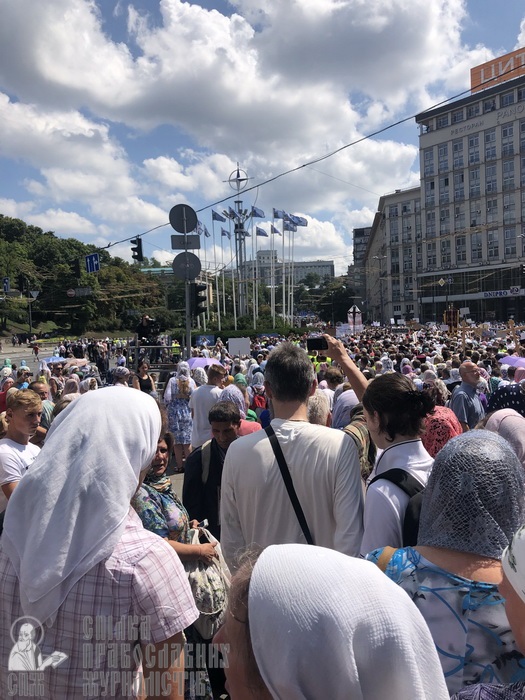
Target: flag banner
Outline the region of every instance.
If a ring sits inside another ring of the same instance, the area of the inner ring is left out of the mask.
[[[256,236],[267,237],[269,237],[269,235],[265,230],[260,227],[256,227]]]
[[[203,235],[204,233],[204,226],[202,222],[198,220],[197,225],[197,232],[199,235]]]
[[[235,219],[237,216],[237,212],[230,206],[228,210],[229,218],[231,219]]]
[[[283,227],[285,231],[288,231],[293,232],[297,231],[297,226],[293,223],[290,221],[284,221]]]
[[[308,222],[305,218],[293,215],[289,215],[289,220],[296,226],[307,226]]]
[[[203,226],[204,232],[204,236],[208,238],[212,237],[208,230],[206,226],[205,225]]]
[[[226,237],[231,240],[231,232],[223,228],[221,230],[221,236]]]
[[[251,232],[245,229],[242,232],[245,238],[247,237],[251,237]]]
[[[271,227],[271,233],[273,234],[282,235],[280,231],[272,224]]]
[[[286,215],[284,211],[283,210],[279,210],[274,208],[273,211],[273,218],[276,219],[284,219]]]
[[[252,206],[252,217],[255,218],[263,218],[266,216],[265,215],[264,211],[254,206]]]
[[[226,218],[217,212],[213,210],[212,211],[212,220],[214,221],[225,222],[226,220]]]

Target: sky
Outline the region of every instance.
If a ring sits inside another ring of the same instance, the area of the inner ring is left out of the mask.
[[[371,225],[380,195],[419,184],[418,132],[413,115],[469,88],[470,68],[525,45],[525,7],[521,0],[289,0],[203,0],[194,3],[171,0],[45,0],[0,0],[0,214],[19,218],[61,237],[71,237],[102,247],[112,243],[109,252],[131,261],[130,237],[155,229],[143,236],[144,254],[169,265],[177,253],[171,249],[170,209],[181,202],[194,208],[211,235],[198,253],[204,266],[214,270],[231,260],[229,243],[211,217],[213,203],[232,197],[214,207],[219,213],[237,198],[227,179],[239,167],[247,174],[249,191],[241,193],[244,208],[260,207],[267,215],[254,223],[269,232],[273,207],[308,219],[308,227],[300,227],[294,237],[295,260],[334,259],[337,274],[343,274],[352,260],[352,228]],[[406,118],[403,123],[312,165],[302,166]],[[270,238],[256,238],[258,248],[269,248]],[[283,239],[275,236],[275,244],[280,253]]]

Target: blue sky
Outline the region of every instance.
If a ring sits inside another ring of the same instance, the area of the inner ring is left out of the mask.
[[[525,6],[516,0],[496,3],[485,0],[367,0],[283,0],[183,3],[178,0],[48,0],[3,0],[0,30],[0,213],[16,216],[55,233],[103,246],[166,223],[170,207],[183,201],[202,211],[199,218],[212,231],[210,204],[233,193],[225,181],[239,162],[256,185],[468,88],[469,68],[525,44]],[[351,262],[351,230],[371,223],[380,194],[418,184],[417,127],[410,122],[242,196],[246,207],[256,203],[268,216],[256,223],[269,231],[272,207],[306,217],[310,224],[295,236],[295,259],[335,259],[338,274]],[[168,226],[144,236],[144,252],[167,263],[175,256],[169,247],[172,229]],[[199,254],[212,269],[221,258],[221,237],[216,235]],[[130,260],[131,251],[128,243],[111,247],[112,252]]]

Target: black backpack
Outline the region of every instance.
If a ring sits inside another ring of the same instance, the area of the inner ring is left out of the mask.
[[[424,487],[421,483],[405,470],[397,468],[394,468],[374,477],[370,482],[368,486],[381,479],[386,480],[396,485],[409,496],[409,501],[405,513],[403,523],[403,547],[416,545],[419,527],[420,516]]]

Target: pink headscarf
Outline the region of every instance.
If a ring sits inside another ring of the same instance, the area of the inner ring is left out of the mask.
[[[496,433],[508,441],[525,469],[525,418],[513,409],[505,408],[494,412],[488,420],[485,426],[486,429]]]
[[[515,371],[514,379],[516,383],[518,383],[523,379],[525,379],[525,367],[517,367]]]

